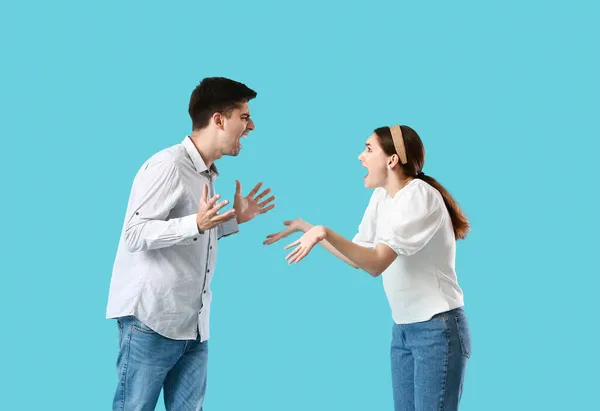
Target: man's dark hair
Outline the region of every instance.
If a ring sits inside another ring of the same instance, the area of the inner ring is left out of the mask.
[[[240,105],[253,99],[257,96],[256,92],[248,87],[244,84],[233,80],[221,77],[204,78],[191,94],[188,111],[192,121],[192,126],[193,130],[201,129],[207,126],[213,114],[217,112],[223,114],[226,118],[230,116],[232,111]]]

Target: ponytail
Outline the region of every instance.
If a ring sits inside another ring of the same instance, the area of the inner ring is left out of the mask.
[[[466,216],[461,209],[456,201],[446,189],[435,179],[421,172],[414,177],[424,181],[439,191],[443,198],[446,207],[450,215],[456,240],[465,239],[470,230],[470,224]]]
[[[422,171],[425,160],[425,149],[419,136],[415,130],[410,127],[405,125],[400,126],[384,127],[380,127],[374,130],[379,139],[383,151],[389,156],[396,155],[400,157],[403,174],[417,179],[421,179],[439,191],[443,198],[446,207],[450,215],[456,240],[465,239],[470,230],[470,225],[466,216],[460,208],[458,204],[446,189],[432,177],[425,175]]]

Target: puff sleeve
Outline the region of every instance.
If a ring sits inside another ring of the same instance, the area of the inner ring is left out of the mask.
[[[373,248],[376,234],[377,222],[377,204],[385,193],[384,189],[380,188],[376,188],[372,194],[362,219],[358,227],[358,230],[352,241],[356,244],[365,247]]]
[[[420,184],[416,184],[403,190],[395,197],[388,217],[390,221],[386,224],[382,224],[383,229],[378,242],[386,245],[393,249],[397,254],[409,256],[418,252],[429,242],[442,225],[446,218],[445,205],[442,199],[433,191]]]

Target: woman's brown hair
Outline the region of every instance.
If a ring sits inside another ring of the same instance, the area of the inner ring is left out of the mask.
[[[452,196],[438,181],[422,172],[425,159],[425,150],[422,142],[417,132],[408,126],[400,126],[406,152],[407,163],[403,164],[399,163],[406,175],[410,177],[421,179],[429,184],[440,192],[450,215],[456,240],[465,239],[470,229],[470,225],[468,219]],[[374,131],[378,138],[383,151],[390,156],[395,154],[400,157],[396,150],[390,129],[389,127],[380,127]]]

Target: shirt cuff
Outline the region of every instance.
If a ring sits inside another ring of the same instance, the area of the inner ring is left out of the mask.
[[[197,214],[186,216],[181,218],[181,235],[183,239],[188,239],[198,235],[199,231],[197,224]]]
[[[234,218],[230,220],[223,223],[218,226],[218,239],[228,236],[235,233],[239,232],[239,226],[236,218]]]

